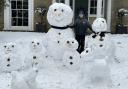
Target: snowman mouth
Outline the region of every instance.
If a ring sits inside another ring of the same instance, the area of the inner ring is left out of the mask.
[[[6,51],[10,52],[13,51],[9,49]]]
[[[55,19],[55,21],[59,22],[63,21],[63,18],[57,18],[59,19]]]

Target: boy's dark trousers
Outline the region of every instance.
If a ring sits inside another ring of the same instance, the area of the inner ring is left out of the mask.
[[[83,50],[84,52],[85,39],[85,35],[77,35],[77,33],[75,37],[78,42],[79,45],[77,50],[80,54]]]

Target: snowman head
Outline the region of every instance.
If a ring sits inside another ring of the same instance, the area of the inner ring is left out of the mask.
[[[11,42],[9,43],[7,43],[3,45],[3,47],[4,53],[9,54],[10,53],[14,53],[16,50],[16,44]]]
[[[61,27],[64,27],[70,24],[71,24],[73,17],[73,12],[71,8],[69,6],[62,3],[54,3],[54,4],[50,6],[47,14],[47,19],[50,25]]]
[[[70,38],[65,40],[65,45],[64,43],[65,48],[73,50],[76,50],[78,47],[78,43],[74,38]]]
[[[95,20],[94,21],[92,25],[92,27],[93,31],[98,32],[108,31],[107,30],[107,24],[105,19],[103,18],[98,18]]]
[[[31,41],[30,46],[32,50],[41,50],[42,48],[42,46],[41,41],[40,41],[36,39],[35,39]]]

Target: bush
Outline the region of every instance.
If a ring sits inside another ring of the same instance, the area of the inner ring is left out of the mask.
[[[0,13],[4,8],[4,6],[8,6],[8,3],[7,5],[6,0],[0,0]],[[9,2],[11,1],[9,0],[8,0]]]

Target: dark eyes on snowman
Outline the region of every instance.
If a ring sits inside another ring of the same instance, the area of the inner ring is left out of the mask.
[[[54,9],[54,12],[58,10],[56,9]]]
[[[61,11],[64,12],[63,8]]]
[[[86,50],[86,54],[87,53],[90,51]]]
[[[67,41],[68,44],[71,42]]]
[[[102,21],[103,23],[105,22],[103,21]]]
[[[38,57],[34,56],[33,55],[33,59],[36,59]]]
[[[38,46],[40,43],[37,43]]]
[[[72,43],[74,43],[73,41]]]
[[[11,46],[14,48],[14,45]]]
[[[34,43],[33,41],[32,43]]]
[[[4,46],[5,49],[7,46]]]

